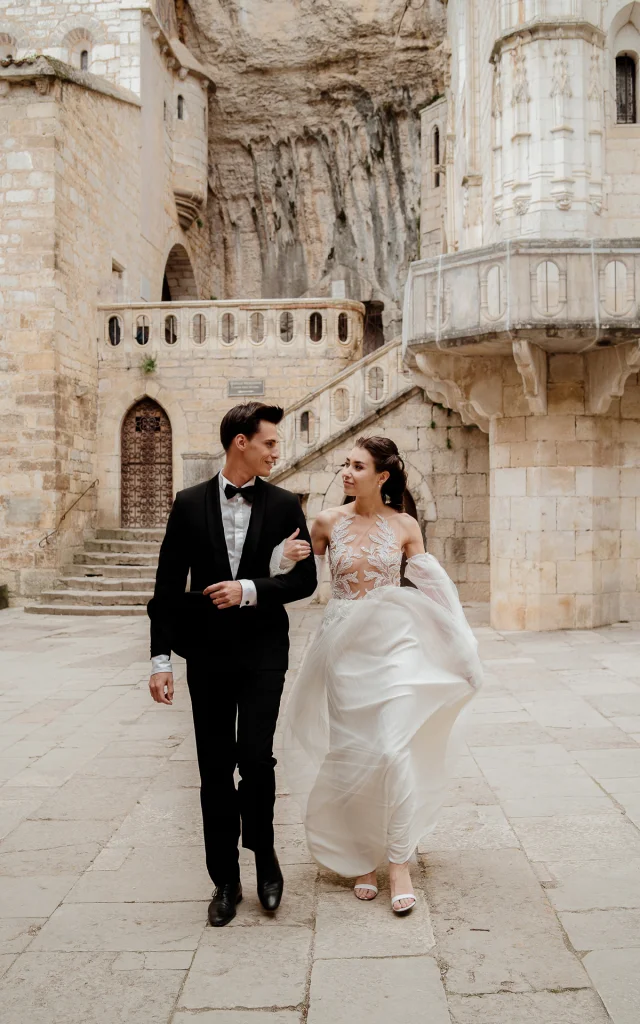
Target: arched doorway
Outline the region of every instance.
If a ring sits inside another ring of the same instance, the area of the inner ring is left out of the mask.
[[[189,255],[183,245],[177,243],[171,250],[167,259],[162,288],[162,301],[181,301],[198,300],[198,293],[195,278]]]
[[[128,528],[145,528],[164,527],[172,504],[172,431],[168,416],[158,403],[149,398],[143,398],[128,411],[122,426],[121,441],[121,526]]]

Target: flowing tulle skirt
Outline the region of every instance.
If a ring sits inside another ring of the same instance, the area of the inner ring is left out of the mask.
[[[367,873],[387,859],[400,864],[410,859],[424,833],[433,826],[442,801],[446,782],[445,761],[454,723],[480,683],[481,675],[474,638],[459,605],[455,588],[448,579],[447,603],[434,598],[434,592],[386,586],[370,592],[361,601],[330,600],[318,634],[304,662],[293,689],[285,717],[285,768],[293,795],[302,806],[309,850],[318,862],[346,877]],[[435,568],[444,575],[442,568],[428,556],[419,556],[423,561],[413,566],[415,580],[421,585],[419,569],[429,567],[432,585]]]

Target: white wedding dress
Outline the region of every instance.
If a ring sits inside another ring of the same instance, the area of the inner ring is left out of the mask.
[[[445,758],[454,722],[483,679],[475,639],[464,615],[455,586],[434,557],[424,553],[408,559],[404,575],[418,588],[401,587],[402,552],[390,519],[379,514],[375,528],[358,539],[355,512],[337,520],[329,544],[332,595],[318,633],[302,665],[290,697],[285,718],[284,760],[291,791],[302,807],[308,845],[316,861],[345,877],[367,874],[387,859],[400,864],[410,860],[423,834],[433,825],[444,796]],[[369,543],[352,546],[359,539]]]

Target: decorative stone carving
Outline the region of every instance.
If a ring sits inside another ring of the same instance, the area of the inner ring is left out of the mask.
[[[46,78],[37,78],[34,82],[35,89],[40,95],[45,96],[49,93],[52,83],[52,79]]]
[[[573,194],[569,191],[562,191],[554,193],[555,204],[558,209],[563,211],[568,210],[571,208],[573,200]]]
[[[513,207],[514,211],[517,216],[522,216],[526,214],[529,208],[530,202],[530,196],[516,196],[513,201]]]
[[[486,357],[471,361],[466,358],[437,352],[423,352],[416,354],[412,374],[417,384],[423,388],[429,399],[457,412],[465,424],[474,424],[488,434],[491,419],[502,414],[502,358]]]
[[[628,377],[640,370],[640,341],[593,351],[586,354],[588,411],[593,415],[606,414],[613,398],[622,396]]]
[[[547,411],[547,355],[538,346],[527,341],[517,340],[513,342],[513,354],[516,365],[522,379],[525,396],[526,396],[531,410],[534,414],[545,415]]]
[[[527,75],[526,60],[522,45],[522,41],[520,38],[517,44],[513,51],[513,84],[512,105],[525,104],[529,102],[530,98],[529,87]]]

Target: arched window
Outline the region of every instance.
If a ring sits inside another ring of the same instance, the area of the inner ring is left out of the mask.
[[[630,55],[624,54],[616,57],[616,89],[617,123],[624,124],[634,124],[637,120],[636,85],[636,60]]]
[[[89,52],[87,49],[83,49],[80,54],[80,69],[83,71],[87,71],[89,68]]]
[[[367,388],[368,394],[372,401],[377,402],[381,400],[384,396],[384,372],[381,366],[374,366],[369,371],[367,377]]]
[[[305,411],[301,413],[300,420],[300,437],[303,443],[308,445],[312,443],[314,435],[314,414],[310,411]]]
[[[309,324],[310,326],[310,337],[312,342],[318,342],[322,339],[323,333],[322,315],[318,312],[311,313]]]
[[[338,338],[340,342],[344,343],[349,340],[349,319],[347,313],[341,312],[338,317]]]
[[[135,338],[137,343],[142,346],[148,344],[150,333],[149,318],[145,315],[141,315],[137,317],[136,325]]]
[[[265,334],[265,320],[264,315],[260,312],[253,312],[250,317],[250,335],[251,339],[254,343],[259,344],[264,340]]]
[[[184,120],[184,98],[182,95],[178,95],[177,100],[177,116],[179,120]]]
[[[115,347],[121,343],[121,323],[120,318],[116,316],[109,317],[108,326],[108,335],[110,344]]]
[[[207,325],[205,316],[202,314],[195,314],[192,321],[192,327],[194,343],[201,345],[205,343],[207,335]]]
[[[440,130],[438,126],[435,126],[433,130],[433,152],[434,174],[434,185],[436,188],[440,187],[440,171],[439,169],[441,161],[440,156]]]
[[[221,326],[221,339],[224,345],[229,345],[235,341],[236,335],[235,318],[232,313],[226,313],[222,315]]]
[[[293,313],[286,311],[281,314],[280,319],[280,337],[282,342],[287,344],[291,342],[293,338],[294,328],[294,322]]]
[[[178,328],[177,321],[177,317],[174,315],[168,315],[165,319],[165,340],[167,344],[174,345],[177,341]]]

